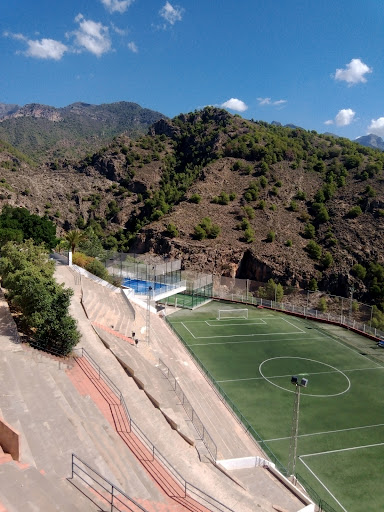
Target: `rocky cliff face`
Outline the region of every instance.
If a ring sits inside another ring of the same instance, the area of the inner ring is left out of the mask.
[[[3,116],[0,120],[0,122],[4,121],[8,119],[15,119],[19,118],[28,117],[39,119],[46,119],[53,122],[61,121],[63,118],[59,110],[53,107],[48,106],[39,104],[28,104],[12,112],[10,112]]]

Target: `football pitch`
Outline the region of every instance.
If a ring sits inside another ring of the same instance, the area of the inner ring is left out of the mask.
[[[301,389],[296,471],[317,493],[327,503],[339,512],[376,512],[384,509],[384,488],[382,481],[384,466],[384,364],[343,342],[341,338],[328,331],[319,323],[264,309],[248,308],[248,319],[230,312],[231,318],[218,318],[218,311],[237,308],[233,305],[213,301],[193,311],[180,310],[167,317],[168,322],[194,355],[283,465],[288,468],[295,388],[291,383],[291,376],[308,379],[308,387]],[[363,342],[369,348],[375,347],[375,342],[364,338]],[[246,309],[242,304],[238,309]]]

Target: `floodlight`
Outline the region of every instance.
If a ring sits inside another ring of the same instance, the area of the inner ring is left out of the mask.
[[[292,376],[291,378],[291,382],[292,384],[297,385],[298,383],[298,377],[296,376]]]
[[[307,387],[308,383],[308,379],[304,378],[302,378],[300,384],[300,386],[305,387]]]

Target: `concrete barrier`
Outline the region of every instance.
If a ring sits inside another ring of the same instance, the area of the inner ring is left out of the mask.
[[[0,417],[0,445],[5,453],[9,453],[12,457],[13,460],[20,461],[20,434],[16,431],[8,424],[2,419]]]

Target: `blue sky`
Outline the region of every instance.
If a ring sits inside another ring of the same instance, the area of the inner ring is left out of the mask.
[[[13,0],[0,6],[0,35],[1,47],[0,102],[23,105],[34,102],[60,107],[79,101],[96,104],[120,101],[132,101],[171,117],[210,105],[221,106],[248,119],[293,123],[309,130],[329,131],[352,139],[368,133],[375,133],[384,137],[384,104],[383,100],[384,70],[384,2],[379,0],[171,0],[68,0],[57,2],[50,0]]]

